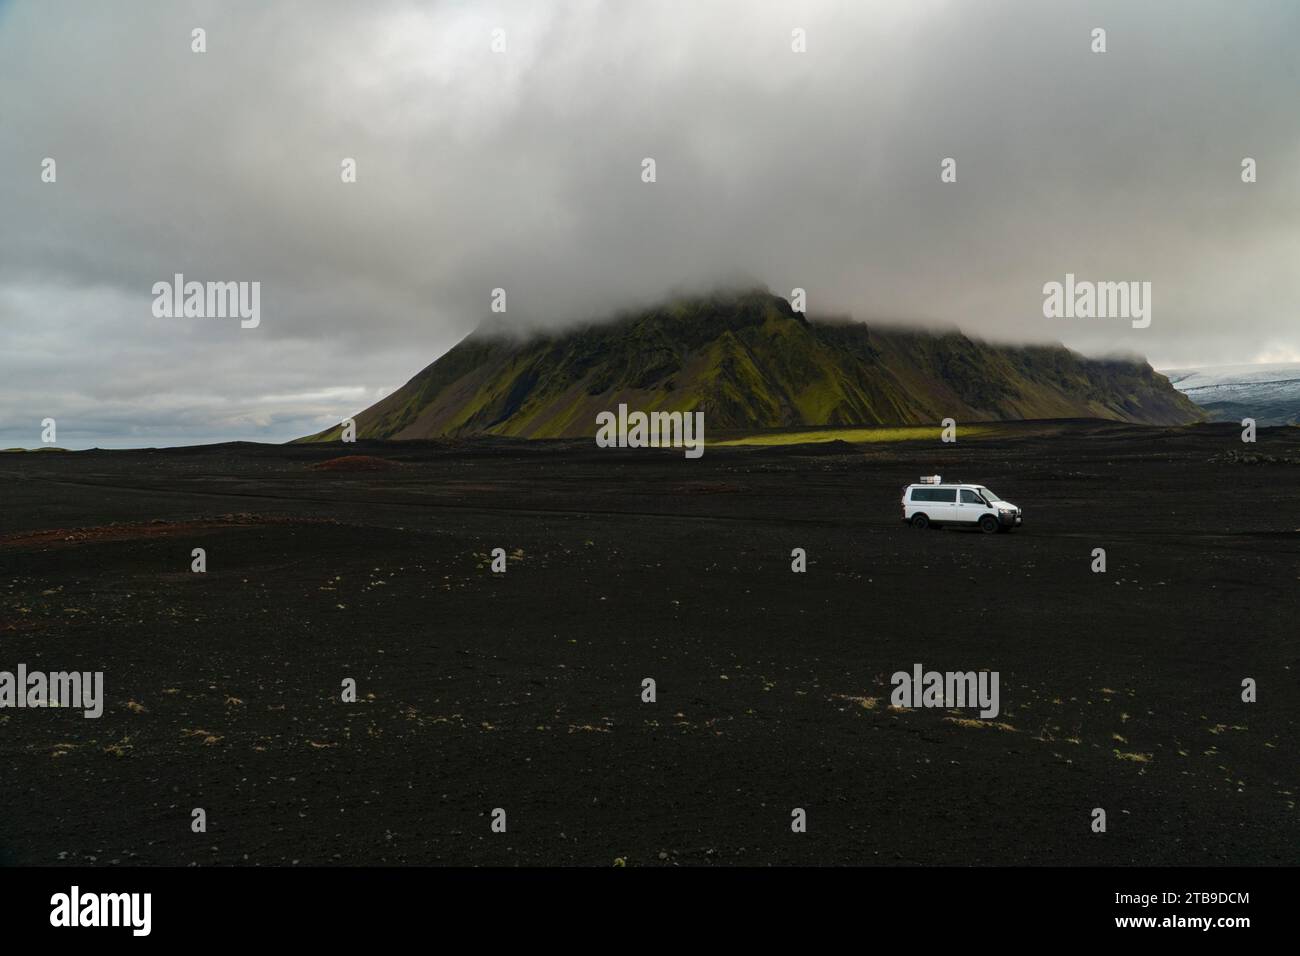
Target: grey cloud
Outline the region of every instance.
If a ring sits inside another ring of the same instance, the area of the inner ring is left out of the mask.
[[[675,2],[435,3],[371,2],[87,3],[0,4],[0,442],[32,445],[46,414],[87,444],[121,437],[287,439],[362,407],[415,372],[484,319],[492,287],[508,289],[511,321],[523,327],[573,321],[684,290],[751,277],[780,293],[806,287],[812,310],[878,321],[952,325],[992,339],[1063,342],[1088,353],[1139,352],[1161,366],[1300,359],[1291,288],[1300,250],[1299,9],[1292,2],[1012,3]],[[1151,280],[1156,310],[1149,330],[1114,320],[1044,320],[1041,286],[1071,271],[1084,278]],[[223,320],[154,319],[149,288],[178,271],[193,279],[262,281],[263,323],[254,331]],[[1242,185],[1238,165],[1244,155],[1259,160],[1260,182]],[[1107,28],[1110,53],[1088,52],[1091,27]],[[958,183],[939,184],[939,160],[957,158]],[[339,183],[341,158],[358,159],[359,183]],[[58,159],[58,184],[39,182],[41,157]],[[809,53],[790,53],[790,29],[807,29]],[[207,29],[209,53],[189,52],[192,27]],[[490,53],[491,28],[507,30],[508,53]],[[658,183],[640,182],[642,157],[657,159]]]

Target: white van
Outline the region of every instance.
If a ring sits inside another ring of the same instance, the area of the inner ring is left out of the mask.
[[[922,477],[920,483],[908,485],[903,492],[903,521],[916,528],[922,529],[932,526],[950,524],[977,527],[986,534],[1021,526],[1022,521],[1021,509],[1009,502],[1001,499],[985,486],[958,482],[943,482],[940,475]]]

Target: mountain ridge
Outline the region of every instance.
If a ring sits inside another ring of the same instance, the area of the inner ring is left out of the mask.
[[[923,424],[951,417],[960,421],[1093,417],[1147,424],[1184,424],[1202,419],[1198,408],[1141,359],[1088,359],[1059,345],[995,346],[955,331],[929,332],[804,317],[778,296],[757,292],[695,297],[622,314],[613,320],[522,338],[481,327],[383,399],[356,415],[357,437],[403,439],[488,434],[535,438],[591,436],[596,413],[625,404],[644,411],[703,411],[712,431],[808,425]],[[341,424],[298,441],[327,441],[340,437]]]

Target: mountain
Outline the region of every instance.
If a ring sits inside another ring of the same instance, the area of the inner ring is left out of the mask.
[[[1258,425],[1300,425],[1300,364],[1262,364],[1170,370],[1164,373],[1175,387],[1202,408],[1211,421],[1240,421],[1247,417],[1255,419]]]
[[[1142,360],[1090,360],[1059,346],[1017,347],[985,343],[959,334],[882,328],[844,321],[811,321],[792,311],[786,301],[763,291],[684,300],[563,332],[522,339],[484,329],[477,330],[390,395],[356,416],[358,437],[407,439],[484,434],[529,437],[594,436],[596,413],[624,404],[643,411],[705,411],[708,432],[796,425],[907,424],[1010,419],[1099,417],[1139,423],[1176,424],[1201,420],[1199,409]],[[341,433],[337,425],[301,441],[333,440]]]

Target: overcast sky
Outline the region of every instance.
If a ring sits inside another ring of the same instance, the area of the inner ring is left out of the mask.
[[[63,447],[290,439],[337,421],[399,386],[484,319],[493,287],[505,287],[511,323],[562,323],[715,283],[755,282],[781,294],[807,288],[809,313],[847,314],[869,322],[952,325],[995,341],[1060,341],[1087,354],[1141,353],[1158,368],[1300,360],[1300,2],[1101,2],[666,0],[439,2],[0,0],[0,445],[39,445],[41,418],[55,417]],[[1152,282],[1152,325],[1139,330],[1123,319],[1044,319],[1042,285],[1070,272],[1082,279]],[[261,321],[153,317],[153,284],[179,272],[191,279],[261,282]],[[1242,157],[1258,161],[1258,183],[1241,182]],[[957,183],[939,181],[944,157],[957,159]],[[357,159],[358,182],[340,182],[343,158]],[[1093,27],[1106,28],[1107,53],[1091,53]],[[642,158],[656,159],[657,183],[641,182]],[[193,28],[206,29],[207,53],[191,52]],[[40,181],[44,158],[56,159],[57,182]],[[791,51],[793,29],[806,30],[806,54]],[[506,52],[492,52],[492,30],[504,30]]]

